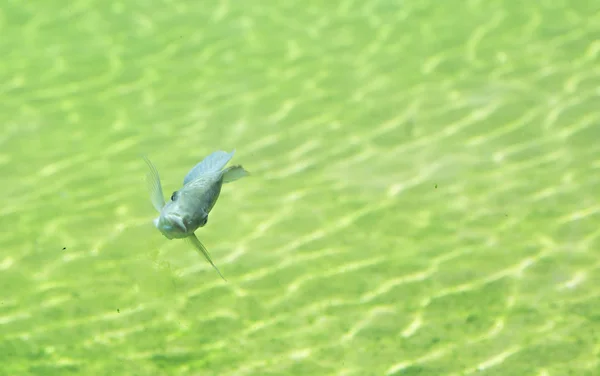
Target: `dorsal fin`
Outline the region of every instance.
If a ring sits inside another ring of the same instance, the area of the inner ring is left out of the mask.
[[[195,180],[199,176],[203,174],[215,172],[219,171],[224,168],[227,163],[231,160],[235,152],[235,148],[232,152],[228,153],[224,151],[217,151],[213,152],[191,169],[185,177],[183,183],[185,185],[191,181]]]

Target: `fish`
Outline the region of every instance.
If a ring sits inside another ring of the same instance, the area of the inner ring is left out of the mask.
[[[154,225],[167,239],[185,239],[211,264],[223,280],[227,281],[213,261],[208,251],[195,234],[196,229],[206,226],[209,214],[214,207],[220,195],[223,184],[233,182],[250,174],[240,165],[225,167],[235,154],[235,148],[232,152],[216,151],[206,157],[189,171],[184,178],[182,188],[172,193],[169,201],[165,203],[160,177],[157,169],[147,156],[142,156],[149,169],[146,179],[152,205],[159,212],[159,216],[152,221]]]

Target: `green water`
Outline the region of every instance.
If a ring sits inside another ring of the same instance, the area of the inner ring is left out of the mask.
[[[0,9],[0,178],[0,375],[551,375],[600,375],[600,219],[600,5],[595,1],[382,1],[178,1],[76,2],[8,0]],[[145,189],[143,153],[149,156],[161,173],[166,196],[179,187],[186,172],[209,152],[236,148],[233,164],[241,163],[253,175],[225,186],[206,227],[196,232],[229,282],[225,283],[185,241],[167,240],[151,224],[155,214]]]

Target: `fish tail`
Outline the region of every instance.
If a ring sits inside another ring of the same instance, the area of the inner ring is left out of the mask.
[[[224,170],[223,177],[223,182],[226,183],[232,182],[239,179],[249,175],[249,172],[244,169],[241,165],[237,165],[235,166],[231,166]]]

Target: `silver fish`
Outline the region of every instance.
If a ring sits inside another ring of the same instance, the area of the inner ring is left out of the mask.
[[[226,280],[213,262],[207,250],[194,233],[197,229],[206,225],[208,220],[208,215],[213,208],[220,194],[223,183],[228,183],[239,179],[250,174],[241,165],[237,165],[224,168],[234,155],[235,149],[231,152],[217,151],[209,155],[190,170],[183,180],[183,187],[173,193],[169,202],[165,203],[160,179],[157,169],[147,157],[143,157],[150,170],[146,177],[153,207],[161,214],[152,222],[163,235],[169,239],[187,239],[206,259],[215,269],[221,277]]]

